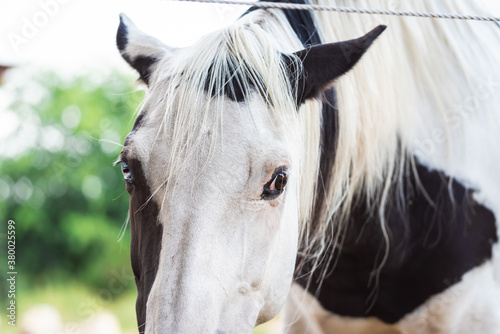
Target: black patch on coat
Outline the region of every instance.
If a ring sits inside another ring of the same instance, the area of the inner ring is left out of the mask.
[[[262,82],[261,78],[251,78],[250,82],[242,76],[238,69],[240,66],[234,62],[229,62],[229,72],[224,74],[223,82],[225,82],[224,93],[226,97],[235,102],[243,102],[246,97],[250,95],[249,89],[252,90],[258,88],[259,93],[266,98],[265,88],[261,85],[255,85],[256,82]],[[304,47],[321,44],[311,13],[307,11],[287,10],[283,11],[289,23]],[[207,82],[204,89],[213,97],[218,93],[215,88],[209,89],[210,78],[214,75],[212,67],[210,67]],[[292,3],[304,4],[308,2],[301,0],[291,0]],[[251,7],[244,15],[248,13],[261,8]],[[273,2],[285,2],[280,0],[273,0]]]
[[[159,215],[159,207],[155,201],[151,198],[152,193],[150,188],[147,183],[140,161],[136,159],[130,159],[127,161],[133,176],[133,182],[127,185],[127,189],[130,194],[130,215],[131,237],[131,262],[136,284],[138,294],[136,302],[136,310],[138,326],[141,333],[145,331],[146,311],[146,305],[150,291],[157,274],[160,256],[163,227],[158,219]]]
[[[329,273],[323,282],[319,291],[320,282],[319,277],[313,275],[308,290],[315,295],[325,309],[340,315],[354,317],[376,317],[387,323],[395,323],[421,305],[432,296],[441,292],[460,281],[463,275],[491,258],[493,244],[498,242],[495,218],[491,211],[473,200],[471,191],[466,189],[458,182],[449,178],[442,172],[432,171],[421,165],[417,165],[418,176],[425,190],[433,203],[428,201],[422,190],[418,188],[415,174],[409,169],[406,173],[403,200],[394,195],[388,208],[387,223],[391,246],[388,258],[379,275],[378,288],[375,288],[374,269],[379,265],[384,254],[385,244],[378,220],[365,205],[360,205],[353,209],[351,217],[341,249],[336,251],[334,266],[319,268],[317,272],[327,269]],[[309,282],[305,277],[297,281],[305,288]]]
[[[298,10],[289,10],[285,9],[282,10],[286,17],[290,25],[299,39],[305,48],[306,47],[321,44],[321,41],[318,34],[312,15],[310,11]],[[266,2],[286,3],[301,4],[307,4],[310,2],[303,0],[266,0]],[[247,12],[242,15],[245,15],[251,12],[263,8],[255,7],[251,7]]]
[[[257,77],[246,78],[242,73],[242,68],[245,64],[237,64],[236,59],[228,59],[228,66],[229,69],[227,73],[222,73],[223,78],[220,79],[220,82],[225,83],[222,87],[216,87],[217,85],[210,86],[210,83],[214,75],[213,66],[209,67],[207,78],[204,90],[213,97],[217,97],[219,93],[217,89],[224,90],[224,95],[231,100],[237,102],[244,102],[245,98],[250,95],[251,91],[257,89],[262,96],[266,98],[266,92],[263,91],[263,84],[256,85],[255,83],[262,83],[261,79]]]
[[[122,17],[120,17],[120,22],[116,37],[116,43],[119,50],[120,51],[124,51],[128,42],[128,31],[127,27],[124,23]]]
[[[322,110],[321,108],[322,117],[320,143],[320,161],[316,192],[317,195],[315,200],[313,213],[311,221],[312,226],[310,230],[315,231],[317,224],[321,224],[321,213],[323,212],[325,203],[325,195],[328,191],[328,187],[332,182],[331,178],[333,166],[335,162],[335,156],[338,132],[338,113],[336,95],[336,90],[332,87],[324,92],[322,96]],[[301,263],[301,257],[297,260]]]
[[[145,56],[138,56],[130,62],[131,66],[135,69],[137,70],[140,75],[140,80],[141,80],[147,85],[149,85],[149,79],[152,72],[153,66],[154,65],[158,62],[158,59],[153,57]]]
[[[131,132],[135,132],[142,126],[145,119],[145,111],[142,111],[142,113],[138,115],[135,121]]]
[[[153,57],[147,56],[140,56],[133,58],[128,55],[125,50],[128,43],[128,31],[127,27],[124,23],[122,18],[120,16],[120,22],[116,37],[116,42],[117,46],[123,57],[131,67],[132,67],[140,74],[140,79],[147,85],[149,85],[149,78],[151,74],[153,65],[159,60]]]

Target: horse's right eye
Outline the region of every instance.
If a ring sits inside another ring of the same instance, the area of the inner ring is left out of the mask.
[[[277,168],[274,172],[270,181],[264,185],[264,188],[261,197],[264,200],[272,200],[278,197],[284,192],[288,179],[287,166],[282,166]]]
[[[274,179],[274,180],[269,187],[270,191],[271,190],[283,191],[284,190],[287,183],[287,180],[288,176],[284,173],[279,173]]]
[[[122,162],[121,164],[121,168],[122,172],[124,178],[127,183],[132,183],[133,177],[132,179],[132,174],[128,165],[126,162]]]

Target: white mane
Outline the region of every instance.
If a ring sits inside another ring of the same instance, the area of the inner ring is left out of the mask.
[[[415,155],[423,162],[435,168],[439,168],[486,192],[491,190],[489,198],[498,198],[499,178],[495,175],[497,167],[479,165],[479,161],[496,163],[491,154],[495,149],[489,136],[499,137],[500,114],[497,109],[500,104],[500,68],[499,64],[500,44],[500,31],[493,23],[394,17],[325,12],[314,12],[323,42],[333,42],[359,37],[380,23],[389,26],[354,69],[341,78],[336,85],[339,114],[339,132],[332,177],[333,183],[326,194],[328,206],[324,208],[322,221],[327,222],[333,217],[331,223],[322,225],[318,235],[328,235],[329,225],[342,226],[348,218],[350,210],[357,195],[378,206],[383,229],[385,207],[391,185],[400,181],[409,159]],[[471,1],[444,0],[437,2],[379,0],[375,1],[337,0],[312,0],[315,4],[351,7],[378,8],[449,13],[492,14],[484,8],[473,5]],[[320,246],[326,246],[329,240],[324,240]]]
[[[383,228],[385,206],[392,186],[401,180],[405,167],[411,165],[413,155],[437,168],[441,168],[473,184],[485,183],[487,178],[470,176],[467,170],[473,162],[466,158],[471,154],[481,155],[487,148],[478,144],[473,136],[482,136],[477,127],[469,127],[470,121],[496,128],[500,118],[494,107],[500,105],[500,94],[489,94],[488,99],[478,100],[464,119],[463,105],[479,86],[499,90],[498,81],[488,84],[488,80],[499,78],[500,31],[485,23],[377,16],[324,12],[314,13],[323,42],[333,42],[359,37],[381,23],[388,25],[388,29],[374,44],[356,67],[336,83],[339,114],[339,130],[331,181],[324,194],[316,194],[319,167],[321,108],[319,101],[308,101],[296,112],[283,61],[277,51],[290,53],[303,48],[281,10],[259,10],[245,16],[226,29],[209,35],[173,60],[168,59],[158,66],[166,76],[156,79],[151,91],[161,89],[168,98],[162,104],[159,100],[155,113],[163,119],[162,124],[174,124],[172,131],[173,145],[170,150],[168,175],[174,174],[186,160],[179,152],[194,152],[207,139],[198,135],[209,130],[205,126],[209,117],[223,122],[222,112],[225,89],[225,73],[232,73],[232,67],[236,65],[246,91],[267,91],[267,103],[276,121],[275,125],[284,136],[300,169],[300,242],[304,251],[318,255],[333,242],[332,231],[341,231],[356,200],[361,198],[378,209]],[[406,10],[487,14],[464,1],[444,0],[437,4],[411,0],[403,2]],[[311,229],[311,215],[317,195],[326,197],[319,225]],[[368,7],[367,1],[337,0],[334,5]],[[369,4],[381,8],[393,8],[391,0],[380,0]],[[212,129],[212,141],[224,139],[219,129]],[[312,3],[332,5],[330,0],[317,0]],[[206,98],[207,83],[209,92],[217,92],[212,98]],[[432,144],[433,152],[422,150]],[[434,128],[442,131],[436,136]]]

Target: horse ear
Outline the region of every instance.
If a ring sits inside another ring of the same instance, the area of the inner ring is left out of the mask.
[[[367,50],[375,39],[386,29],[386,26],[378,26],[361,38],[340,42],[314,46],[294,53],[302,63],[303,70],[297,79],[293,64],[288,64],[289,72],[291,77],[290,82],[295,83],[297,95],[297,105],[301,105],[305,100],[316,97],[330,86],[336,79],[350,70],[359,60]],[[285,57],[287,63],[292,61],[293,57]]]
[[[120,16],[120,25],[119,25],[116,37],[116,44],[122,56],[134,69],[138,71],[141,80],[147,85],[149,84],[151,74],[154,70],[156,64],[163,58],[173,51],[173,50],[157,39],[144,33],[138,29],[132,21],[127,16],[122,13]]]

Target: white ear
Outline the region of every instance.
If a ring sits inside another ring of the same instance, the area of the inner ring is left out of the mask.
[[[154,70],[156,64],[174,50],[167,46],[157,39],[144,33],[138,29],[132,21],[127,16],[122,13],[120,16],[120,24],[117,32],[116,39],[117,46],[122,56],[140,75],[140,79],[147,85],[149,85],[149,79],[151,74]]]

